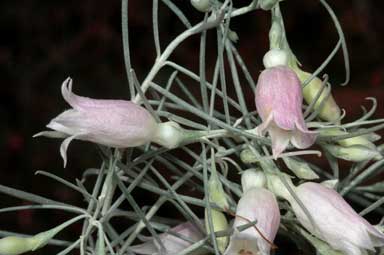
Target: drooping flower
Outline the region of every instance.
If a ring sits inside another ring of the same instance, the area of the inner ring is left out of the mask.
[[[257,111],[263,122],[262,124],[257,127],[256,132],[260,135],[268,132],[271,137],[272,143],[273,158],[277,158],[286,148],[290,141],[295,148],[303,149],[308,148],[315,142],[316,136],[315,132],[308,130],[305,123],[302,112],[302,103],[303,97],[300,82],[296,74],[288,66],[273,66],[264,70],[259,76],[255,94],[255,99]]]
[[[297,195],[312,216],[317,226],[313,227],[303,210],[295,201],[291,199],[291,205],[300,223],[309,231],[332,246],[334,249],[339,250],[349,255],[357,255],[366,254],[366,250],[374,251],[374,247],[380,246],[384,246],[384,235],[377,230],[367,221],[353,210],[351,206],[334,190],[317,183],[308,182],[298,186],[296,190]]]
[[[89,141],[108,146],[119,148],[139,146],[148,143],[155,137],[158,125],[150,113],[144,108],[132,102],[123,100],[103,100],[93,99],[76,95],[72,91],[72,79],[68,78],[63,82],[61,90],[63,97],[72,108],[63,112],[54,119],[46,126],[56,131],[46,131],[36,134],[35,136],[61,137],[65,139],[62,144],[60,150],[61,155],[66,163],[66,152],[69,144],[74,139]]]
[[[265,178],[261,172],[254,172],[254,170],[246,170],[242,177],[242,184],[244,192],[237,205],[236,216],[233,226],[235,232],[231,235],[229,246],[223,255],[269,255],[273,245],[273,241],[277,233],[280,222],[280,213],[276,198],[273,193],[264,188],[265,182]],[[241,231],[237,228],[256,220],[258,222],[253,226]]]
[[[160,240],[165,248],[165,254],[170,255],[174,255],[178,254],[182,251],[190,246],[194,243],[204,238],[204,237],[196,228],[193,224],[189,222],[185,222],[171,229],[171,231],[176,233],[180,235],[186,239],[191,241],[191,243],[174,235],[166,233],[159,235]],[[130,249],[137,254],[156,255],[160,254],[160,247],[153,238],[149,238],[151,239],[139,245],[131,246]],[[196,255],[200,255],[210,253],[205,249],[200,248],[188,254]]]
[[[312,182],[306,182],[295,188],[289,178],[285,178],[287,182],[295,192],[298,198],[307,210],[310,215],[312,220],[307,217],[307,215],[299,204],[283,185],[279,178],[269,176],[269,187],[277,194],[289,201],[298,220],[307,230],[320,239],[328,243],[333,249],[338,250],[347,255],[366,255],[368,250],[374,251],[375,247],[384,246],[384,234],[380,232],[367,221],[353,210],[351,206],[343,199],[341,195],[334,190],[330,188],[320,184]]]

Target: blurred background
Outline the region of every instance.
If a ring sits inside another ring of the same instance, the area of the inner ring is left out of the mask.
[[[120,99],[130,99],[123,57],[121,32],[120,1],[83,0],[79,1],[58,0],[20,1],[1,0],[0,5],[0,114],[1,118],[0,133],[0,183],[69,203],[84,206],[80,195],[42,176],[34,176],[36,170],[50,171],[70,181],[80,178],[84,169],[98,167],[101,161],[96,149],[89,143],[74,141],[68,149],[69,162],[65,170],[59,152],[60,140],[41,138],[33,140],[32,135],[43,130],[50,119],[69,107],[62,98],[60,91],[61,83],[70,75],[74,81],[74,91],[80,95],[97,98]],[[373,96],[378,99],[379,106],[375,117],[384,118],[384,50],[384,1],[332,0],[331,4],[343,27],[349,50],[351,66],[351,81],[348,86],[341,87],[345,74],[342,53],[338,54],[326,70],[330,77],[334,96],[339,105],[347,111],[347,120],[352,120],[362,113],[360,105],[371,106],[365,97]],[[338,37],[330,17],[318,1],[287,0],[281,3],[290,45],[307,71],[312,71],[326,58],[337,42]],[[262,68],[262,56],[268,49],[269,13],[258,11],[232,19],[231,29],[237,32],[240,39],[236,45],[255,79]],[[141,82],[154,62],[154,49],[152,33],[151,1],[131,0],[129,4],[129,24],[132,64]],[[0,229],[31,234],[48,229],[67,219],[68,215],[55,211],[21,211],[17,213],[0,214]],[[195,36],[184,42],[171,57],[174,61],[186,66],[198,73],[198,61],[199,37]],[[184,29],[177,19],[164,5],[160,4],[159,24],[162,48]],[[193,24],[201,20],[202,14],[192,9],[187,0],[173,0],[184,11]],[[213,48],[207,54],[208,78],[213,69],[215,49],[215,31],[208,33],[208,42]],[[26,202],[0,194],[0,207],[25,204]],[[75,225],[62,233],[59,238],[75,239],[73,234],[80,230],[80,226]],[[236,1],[235,6],[244,6],[250,2]],[[161,84],[167,78],[160,75],[156,78]],[[250,93],[248,105],[253,105],[253,98]],[[282,251],[276,254],[289,254]]]

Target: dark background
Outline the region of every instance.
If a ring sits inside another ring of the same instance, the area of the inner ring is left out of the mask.
[[[60,95],[60,85],[67,76],[74,78],[74,91],[81,95],[97,98],[110,98],[129,99],[129,90],[126,77],[122,52],[120,2],[95,0],[71,1],[30,0],[26,1],[0,1],[0,115],[1,119],[0,132],[0,183],[70,203],[82,205],[81,196],[42,176],[35,176],[34,172],[41,169],[52,172],[70,181],[80,177],[84,169],[99,166],[100,160],[94,147],[87,143],[74,141],[68,151],[69,162],[67,168],[63,169],[59,151],[61,141],[42,138],[33,140],[32,135],[44,129],[48,121],[68,107]],[[371,105],[363,99],[368,96],[375,96],[379,102],[378,111],[375,116],[383,118],[384,82],[384,24],[382,16],[384,10],[383,1],[333,0],[331,4],[340,20],[347,40],[351,63],[351,83],[345,87],[338,86],[344,79],[343,59],[340,52],[326,70],[333,85],[333,94],[339,105],[346,110],[350,121],[361,113],[360,104]],[[289,41],[294,52],[308,71],[313,70],[326,58],[336,43],[338,38],[331,19],[318,1],[287,0],[281,3]],[[268,47],[269,13],[257,11],[232,20],[231,29],[237,32],[240,38],[237,46],[255,79],[262,68],[261,59]],[[129,17],[132,63],[141,82],[155,60],[151,26],[151,1],[131,0],[129,8]],[[67,215],[54,211],[23,211],[16,213],[0,214],[0,229],[32,234],[48,229],[67,219]],[[170,58],[198,73],[198,37],[191,37]],[[160,3],[160,35],[163,48],[175,36],[182,31],[183,27],[169,10]],[[194,24],[202,19],[202,15],[191,8],[187,0],[174,0],[181,7]],[[0,207],[26,203],[1,194]],[[76,225],[59,236],[63,238],[73,239],[73,233],[80,228]],[[207,37],[213,46],[215,38],[213,31]],[[235,6],[246,5],[249,1],[236,1]],[[211,72],[214,59],[207,61]],[[208,51],[208,59],[215,54],[215,50]],[[253,105],[253,97],[249,95],[249,105]],[[164,81],[165,77],[158,76],[157,80]],[[281,254],[286,254],[282,248]]]

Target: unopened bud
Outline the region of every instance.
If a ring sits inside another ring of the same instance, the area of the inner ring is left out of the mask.
[[[224,213],[223,212],[212,209],[211,212],[211,216],[213,228],[214,233],[215,232],[223,231],[227,229],[228,229],[229,225]],[[217,237],[216,240],[218,247],[219,251],[223,254],[228,244],[229,240],[228,236],[224,236],[222,237]],[[205,209],[205,221],[206,229],[208,234],[211,233],[208,220],[208,209]]]
[[[365,146],[374,150],[376,150],[376,145],[372,143],[370,139],[374,140],[377,139],[378,135],[374,133],[370,133],[370,134],[359,136],[357,136],[345,139],[339,140],[336,142],[340,145],[346,147],[354,145],[360,145]],[[320,131],[321,135],[326,136],[335,136],[346,135],[350,133],[337,128],[330,128],[328,129],[324,129]]]
[[[242,162],[247,163],[254,163],[259,161],[259,158],[257,157],[256,156],[250,149],[247,149],[243,150],[240,154],[240,158]]]
[[[287,174],[281,173],[282,175],[282,179],[277,175],[275,174],[268,174],[266,175],[267,179],[267,188],[277,196],[285,199],[289,201],[292,197],[291,194],[287,188],[286,184],[287,185],[293,189],[295,189],[295,187],[292,182],[290,178]],[[284,182],[282,181],[283,178]]]
[[[353,145],[346,147],[334,145],[326,145],[324,146],[328,151],[331,154],[335,157],[349,161],[355,162],[359,162],[373,159],[374,157],[381,156],[379,152],[368,147],[363,145],[361,145],[355,144],[357,145]]]
[[[238,34],[234,31],[230,29],[229,28],[228,34],[228,38],[234,43],[236,43],[239,39],[239,38]]]
[[[266,184],[266,179],[265,175],[261,170],[253,169],[248,169],[243,172],[241,178],[241,182],[242,188],[244,193],[245,192],[248,190],[254,188],[252,187],[257,187],[261,188],[265,186]]]
[[[24,253],[31,250],[32,245],[33,245],[30,238],[20,237],[14,236],[11,236],[0,239],[0,254],[5,255],[16,255]]]
[[[288,168],[298,177],[302,179],[309,180],[318,179],[319,177],[310,167],[307,163],[299,161],[293,158],[289,157],[283,157],[283,160]]]
[[[206,12],[210,11],[211,7],[211,0],[192,0],[190,1],[192,5],[195,9],[196,9],[201,12]]]
[[[211,177],[208,183],[209,198],[210,202],[212,202],[216,204],[221,208],[225,209],[229,208],[229,205],[227,199],[226,194],[223,188],[221,182],[217,179],[219,178],[212,177],[214,178]]]
[[[213,163],[212,168],[212,173],[210,178],[208,182],[208,198],[209,202],[215,203],[220,207],[226,210],[229,206],[227,199],[226,194],[218,177],[216,171],[215,165]],[[213,230],[209,225],[208,216],[209,218],[208,211],[207,207],[205,210],[205,224],[207,232],[210,234],[211,230],[215,232],[226,230],[228,227],[228,222],[223,212],[219,211],[215,209],[211,209],[211,217]],[[219,249],[221,253],[223,253],[230,239],[226,236],[216,238],[217,244]]]
[[[341,111],[339,107],[336,103],[332,95],[327,95],[325,88],[321,93],[320,97],[319,97],[314,106],[314,110],[319,111],[319,117],[323,119],[330,122],[339,120],[341,115]],[[303,88],[303,96],[305,101],[309,104],[315,99],[317,95],[321,90],[323,85],[321,80],[316,76],[312,81]],[[296,66],[291,68],[296,72],[302,84],[304,82],[313,74],[311,74],[303,71]],[[324,104],[322,102],[325,100]]]

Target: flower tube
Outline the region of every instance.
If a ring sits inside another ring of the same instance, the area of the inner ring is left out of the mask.
[[[334,249],[339,250],[349,255],[357,255],[366,254],[366,250],[374,251],[374,247],[384,246],[384,234],[380,232],[376,229],[367,221],[353,210],[351,206],[334,190],[317,183],[308,182],[298,186],[296,191],[299,198],[312,216],[317,226],[314,228],[310,223],[307,217],[300,206],[292,200],[291,205],[300,223],[309,231],[332,246]]]
[[[312,219],[309,219],[307,215],[299,204],[281,183],[280,179],[276,177],[269,178],[272,190],[289,201],[298,220],[307,230],[320,239],[327,242],[333,249],[340,251],[347,255],[363,255],[367,254],[367,250],[374,251],[375,247],[379,247],[384,246],[384,234],[380,232],[367,221],[353,210],[351,206],[343,199],[341,195],[334,190],[318,183],[310,182],[306,182],[295,188],[290,180],[286,178],[288,185],[290,185],[310,215]]]
[[[308,148],[315,142],[316,136],[315,132],[308,130],[305,123],[302,112],[302,91],[299,79],[295,73],[289,67],[281,65],[278,61],[277,64],[267,65],[269,68],[265,69],[259,76],[255,93],[255,99],[257,111],[263,122],[256,128],[256,133],[262,135],[267,131],[271,137],[272,143],[272,151],[275,159],[284,151],[290,142],[297,148],[302,149]],[[270,58],[274,55],[267,53]],[[266,60],[263,62],[268,63],[271,61]]]
[[[72,108],[63,112],[49,122],[47,127],[56,131],[46,131],[38,133],[33,137],[40,136],[45,136],[57,138],[65,138],[60,147],[60,153],[64,160],[64,167],[67,160],[66,152],[70,142],[74,139],[89,141],[103,145],[119,148],[132,147],[142,145],[148,143],[154,138],[157,130],[157,124],[155,120],[146,109],[132,102],[123,100],[103,100],[93,99],[76,95],[72,91],[72,79],[68,78],[63,82],[61,90],[63,97]]]
[[[233,226],[235,232],[231,235],[229,246],[223,255],[254,255],[258,254],[263,255],[269,255],[273,245],[273,241],[277,233],[280,222],[280,213],[276,198],[273,193],[264,188],[265,182],[265,178],[262,172],[256,172],[253,170],[246,170],[242,176],[242,184],[244,192],[237,205],[236,216]],[[257,219],[257,223],[253,226],[241,231],[238,228]]]

